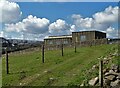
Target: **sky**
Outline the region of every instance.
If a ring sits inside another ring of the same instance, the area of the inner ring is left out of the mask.
[[[35,40],[39,40],[41,41],[49,36],[54,35],[68,35],[76,31],[81,31],[96,30],[101,31],[107,33],[107,38],[117,38],[118,36],[118,8],[119,10],[118,3],[116,2],[14,2],[3,0],[1,0],[0,3],[0,11],[2,11],[2,14],[0,14],[0,35],[1,37],[10,38],[20,39]],[[1,27],[2,25],[2,29]]]
[[[119,2],[119,0],[10,0],[8,1],[21,2]]]

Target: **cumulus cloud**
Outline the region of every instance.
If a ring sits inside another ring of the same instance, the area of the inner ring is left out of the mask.
[[[88,2],[88,0],[7,0],[10,1],[23,2]],[[102,0],[102,2],[113,2],[113,0]],[[92,0],[89,2],[101,2],[101,0]],[[114,0],[114,2],[119,2],[119,0]]]
[[[8,23],[15,22],[19,20],[22,14],[22,11],[21,13],[20,8],[18,4],[14,2],[10,2],[5,0],[0,0],[0,12],[1,10],[0,17],[0,22],[3,23]]]
[[[20,22],[13,24],[15,23],[9,24],[5,24],[5,30],[7,33],[16,34],[18,35],[12,36],[11,34],[12,38],[16,38],[14,37],[18,38],[23,39],[23,35],[25,39],[34,39],[43,40],[44,38],[49,36],[50,35],[64,35],[69,34],[73,31],[75,30],[75,25],[71,25],[66,23],[64,20],[60,19],[59,19],[54,22],[50,24],[50,21],[48,19],[44,18],[38,18],[35,16],[29,15],[28,17],[24,19]]]
[[[106,11],[100,12],[99,12],[93,15],[93,17],[97,23],[111,23],[116,22],[117,19],[118,21],[118,11],[119,7],[117,6],[113,8],[114,7],[110,6],[109,7],[104,10]]]
[[[108,27],[110,28],[107,28],[106,32],[108,37],[111,38],[115,38],[119,37],[118,34],[118,30],[112,27]]]
[[[28,40],[36,40],[43,41],[43,39],[44,39],[46,34],[34,34],[24,33],[26,34],[22,33],[21,35],[21,33],[17,36],[16,37],[17,39],[21,39],[25,40],[23,39]],[[15,38],[14,35],[13,38]]]
[[[71,17],[74,19],[74,23],[78,28],[82,30],[83,29],[89,29],[93,27],[94,23],[93,19],[91,18],[81,18],[83,17],[79,15],[75,15],[75,14]]]
[[[8,36],[4,31],[0,31],[0,37],[8,37]]]
[[[70,31],[73,32],[77,31],[76,28],[76,26],[74,25],[72,25]]]
[[[51,21],[45,18],[39,18],[35,16],[30,15],[26,18],[19,22],[15,23],[11,23],[9,22],[14,22],[17,20],[13,20],[9,19],[10,16],[8,15],[7,19],[2,20],[5,22],[7,22],[7,24],[5,24],[5,31],[9,33],[13,33],[17,35],[12,37],[16,38],[23,38],[37,40],[42,40],[46,37],[50,35],[63,35],[70,34],[71,32],[87,30],[96,30],[103,31],[107,33],[107,37],[117,37],[118,35],[118,30],[112,27],[112,23],[113,24],[118,22],[118,6],[114,7],[109,6],[109,7],[104,10],[105,11],[95,13],[91,18],[87,17],[85,18],[83,17],[79,14],[72,14],[73,24],[68,24],[65,20],[59,19],[52,23],[49,22]],[[18,5],[15,3],[13,4],[16,4],[12,6],[17,7],[19,8],[19,11],[17,10],[19,13],[19,15],[17,12],[18,19],[20,16],[20,9]],[[0,35],[1,35],[5,34],[1,32]],[[20,33],[25,33],[25,35],[24,35]],[[6,2],[11,4],[11,3],[6,1]],[[11,11],[10,13],[10,15],[12,11],[10,10],[8,11]],[[14,19],[14,16],[13,17]]]
[[[31,33],[35,34],[33,33],[40,34],[44,33],[48,31],[48,27],[50,22],[48,19],[44,18],[38,18],[35,16],[29,15],[28,17],[22,20],[22,22],[20,22],[13,24],[14,23],[10,24],[5,24],[5,31],[10,32],[15,32],[13,31],[19,32],[23,32]]]
[[[21,21],[21,22],[9,24],[5,24],[5,27],[4,31],[10,34],[12,35],[10,37],[13,38],[17,38],[24,39],[22,38],[29,39],[38,39],[42,40],[46,37],[50,36],[51,35],[65,35],[69,34],[74,31],[75,31],[75,25],[71,25],[65,22],[64,20],[60,19],[59,19],[54,22],[50,24],[50,21],[48,19],[44,18],[38,18],[35,16],[29,15],[29,16]],[[12,36],[13,33],[14,36]]]
[[[73,23],[76,27],[76,31],[79,30],[79,31],[86,30],[94,30],[105,31],[107,33],[107,37],[115,37],[119,35],[116,35],[117,31],[117,29],[111,27],[112,25],[117,23],[118,21],[118,11],[119,7],[117,6],[114,7],[110,6],[109,7],[104,10],[105,11],[95,13],[92,18],[88,18],[87,16],[87,18],[83,18],[82,16],[78,14],[74,14],[72,15],[73,21]]]
[[[0,37],[4,37],[4,32],[2,31],[0,31]]]
[[[8,0],[11,1],[24,2],[74,2],[74,0]]]
[[[49,33],[53,34],[54,35],[60,35],[69,34],[70,32],[71,26],[64,21],[64,20],[59,19],[57,20],[56,21],[56,22],[51,23],[49,27]]]
[[[32,1],[39,2],[54,2],[55,0],[34,0]],[[70,0],[56,0],[57,3],[58,2],[65,2]]]

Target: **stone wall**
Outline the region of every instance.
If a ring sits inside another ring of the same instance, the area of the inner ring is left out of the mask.
[[[86,81],[88,82],[84,82],[84,80],[80,86],[87,86],[85,85],[90,86],[101,86],[100,82],[101,84],[100,79],[102,78],[102,85],[103,83],[102,88],[120,88],[120,64],[114,62],[113,60],[116,60],[114,59],[118,60],[118,59],[119,54],[117,53],[119,53],[118,50],[113,51],[115,52],[110,53],[107,55],[103,57],[100,57],[97,59],[101,60],[102,58],[102,65],[103,63],[102,67],[102,71],[101,69],[102,73],[102,77],[100,78],[100,76],[99,78],[100,74],[96,76],[93,77],[92,75],[92,78],[88,80]],[[95,64],[91,67],[92,68],[86,71],[86,75],[88,75],[92,73],[93,75],[96,70],[97,71],[98,68],[100,72],[100,67],[98,63],[96,64]],[[116,56],[117,58],[115,58]]]

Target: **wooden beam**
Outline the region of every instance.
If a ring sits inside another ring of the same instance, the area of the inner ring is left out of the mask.
[[[42,63],[44,63],[44,45],[42,45]]]
[[[99,86],[102,87],[103,87],[103,61],[101,59],[99,62]]]
[[[7,47],[5,51],[6,53],[6,73],[9,74],[9,63],[8,58],[8,54]]]
[[[74,46],[75,50],[75,54],[76,52],[76,41]]]
[[[63,48],[63,43],[61,46],[61,53],[63,57],[63,51],[64,53]]]

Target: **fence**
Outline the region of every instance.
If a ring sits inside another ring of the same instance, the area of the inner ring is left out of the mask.
[[[107,39],[96,39],[98,40],[88,41],[81,42],[77,43],[79,42],[69,44],[65,45],[67,44],[55,45],[43,45],[37,49],[38,48],[29,48],[28,51],[32,51],[37,50],[37,51],[41,50],[42,52],[41,51],[42,54],[42,58],[41,56],[42,59],[43,64],[45,62],[44,59],[45,55],[44,57],[45,53],[45,51],[50,50],[61,50],[61,56],[64,56],[64,48],[74,48],[75,54],[77,51],[77,47],[88,46],[99,45],[103,44],[107,44]],[[7,49],[6,54],[6,66],[8,70],[8,65],[9,67],[8,62],[9,62],[8,59],[8,52],[11,52],[7,50],[9,49]],[[7,71],[7,75],[9,72],[10,71]]]
[[[104,58],[99,60],[99,86],[103,87],[103,86],[110,86],[110,84],[107,84],[105,85],[104,81],[105,82],[104,79],[108,79],[105,76],[108,76],[108,75],[105,75],[106,73],[109,74],[109,77],[110,75],[119,73],[120,70],[119,69],[120,67],[118,62],[116,64],[114,60],[116,59],[116,62],[118,59],[117,58],[119,58],[119,54],[118,54],[119,53],[116,47],[116,49],[115,48],[112,51],[114,51],[113,53],[108,53],[108,55],[105,56]],[[114,57],[117,57],[117,58]],[[113,82],[110,80],[110,81]],[[112,78],[111,78],[112,79]],[[116,87],[117,88],[117,87]]]
[[[107,44],[108,42],[106,38],[104,39],[97,39],[90,41],[76,42],[75,43],[63,44],[63,46],[67,48],[68,46],[68,48],[72,48],[76,46],[77,47],[90,46],[99,45],[103,44]],[[61,44],[59,45],[52,44],[50,45],[45,45],[45,50],[56,50],[61,49]]]

